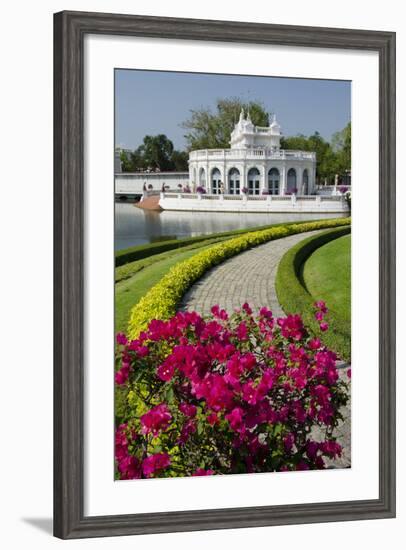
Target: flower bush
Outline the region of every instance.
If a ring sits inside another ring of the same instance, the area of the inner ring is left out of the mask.
[[[202,194],[206,194],[206,190],[203,186],[199,186],[196,188],[196,192]]]
[[[338,377],[335,354],[324,346],[321,340],[308,334],[299,315],[276,318],[265,306],[256,314],[245,304],[231,315],[217,306],[212,307],[212,315],[204,319],[195,312],[179,312],[167,321],[153,320],[137,339],[129,340],[122,333],[117,336],[117,358],[116,385],[125,397],[124,404],[116,414],[117,422],[115,442],[116,478],[125,479],[320,469],[325,468],[325,458],[334,459],[341,455],[341,448],[334,436],[334,429],[341,417],[340,408],[348,399],[347,384]],[[327,310],[323,302],[316,305],[316,317],[320,323],[324,323]],[[317,438],[313,427],[320,427]]]
[[[152,319],[168,319],[175,314],[177,305],[188,288],[210,268],[243,251],[271,240],[298,233],[319,229],[338,227],[350,224],[350,218],[338,218],[340,219],[326,220],[297,224],[290,224],[273,227],[263,230],[250,232],[213,246],[176,265],[154,286],[148,292],[132,309],[128,330],[128,338],[135,339],[144,330]]]

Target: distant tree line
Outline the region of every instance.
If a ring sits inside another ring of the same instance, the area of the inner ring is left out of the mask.
[[[172,141],[165,134],[160,134],[155,136],[146,135],[143,140],[143,143],[134,151],[129,154],[122,150],[120,157],[122,165],[122,171],[127,172],[144,171],[148,170],[155,171],[188,171],[188,152],[184,151],[179,151],[175,149]]]
[[[263,104],[258,101],[244,102],[238,98],[218,99],[215,112],[208,108],[203,108],[191,111],[190,118],[180,125],[186,130],[185,138],[187,146],[186,151],[180,151],[175,149],[171,140],[164,134],[153,136],[145,136],[142,144],[131,154],[121,153],[122,170],[128,172],[144,170],[173,171],[188,171],[188,151],[197,149],[228,148],[231,133],[242,109],[249,114],[254,125],[259,126],[268,126],[270,117]],[[316,152],[317,161],[316,168],[316,177],[319,182],[333,182],[336,174],[343,176],[351,170],[351,123],[349,122],[343,129],[332,136],[331,142],[326,141],[316,130],[311,136],[300,135],[281,138],[281,148]]]

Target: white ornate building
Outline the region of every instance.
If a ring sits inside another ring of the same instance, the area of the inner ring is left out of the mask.
[[[233,195],[241,194],[245,187],[248,195],[284,195],[295,194],[300,196],[314,194],[315,186],[316,154],[312,152],[285,150],[280,149],[281,129],[274,116],[271,125],[267,127],[260,127],[253,124],[249,115],[245,116],[242,109],[238,122],[231,134],[230,149],[209,149],[192,151],[189,156],[189,176],[193,192],[199,187],[205,188],[207,193],[216,194],[223,193]]]

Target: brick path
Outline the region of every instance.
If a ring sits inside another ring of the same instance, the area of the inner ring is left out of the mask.
[[[275,281],[278,264],[285,252],[299,242],[322,231],[318,230],[290,236],[272,241],[241,253],[208,271],[184,296],[181,306],[182,310],[194,310],[204,315],[209,314],[212,306],[218,304],[229,312],[247,302],[256,310],[263,306],[269,307],[273,312],[275,316],[282,316],[283,312],[277,300],[275,289]]]
[[[283,311],[278,302],[275,289],[275,281],[278,264],[285,252],[299,242],[322,231],[319,230],[278,239],[239,254],[208,271],[185,295],[180,306],[181,310],[194,310],[204,315],[209,314],[212,306],[216,304],[228,311],[240,306],[247,301],[255,311],[264,305],[271,309],[275,316],[284,316]],[[342,458],[335,461],[329,461],[327,465],[336,468],[342,468],[349,467],[351,463],[351,425],[350,420],[351,408],[349,404],[341,410],[345,419],[336,429],[335,435],[344,450]],[[347,365],[339,364],[340,377],[348,381],[346,374]],[[313,434],[316,439],[323,435],[316,429]]]

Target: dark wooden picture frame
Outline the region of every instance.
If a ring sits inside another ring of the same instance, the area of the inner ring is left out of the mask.
[[[276,25],[94,13],[62,12],[54,16],[54,333],[54,535],[61,538],[73,538],[201,530],[395,517],[395,33],[388,32]],[[380,329],[379,358],[379,499],[304,504],[88,517],[84,515],[83,504],[84,484],[83,461],[84,440],[83,425],[84,402],[83,389],[83,239],[84,229],[83,206],[83,42],[85,34],[97,34],[282,45],[375,51],[379,53],[379,164],[379,209],[379,325]]]

